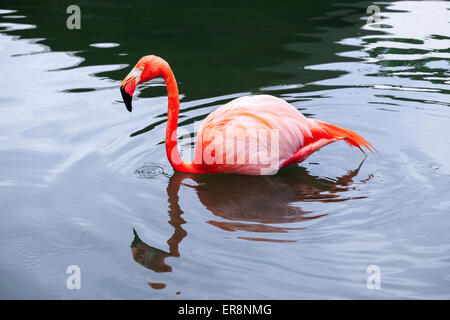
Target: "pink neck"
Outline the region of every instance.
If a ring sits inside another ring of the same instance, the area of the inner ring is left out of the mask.
[[[186,172],[200,172],[199,170],[195,169],[193,163],[188,164],[183,161],[178,150],[177,143],[177,125],[179,113],[179,105],[180,107],[178,87],[176,80],[170,67],[167,63],[163,65],[162,71],[162,75],[165,81],[168,93],[168,107],[167,118],[166,139],[165,141],[167,158],[175,171]]]
[[[177,143],[177,125],[179,113],[179,96],[178,89],[175,77],[168,64],[164,64],[164,67],[162,71],[162,75],[165,81],[168,93],[168,108],[167,119],[166,138],[165,143],[167,156],[174,170],[179,171],[183,171],[184,163],[182,159],[178,150]]]

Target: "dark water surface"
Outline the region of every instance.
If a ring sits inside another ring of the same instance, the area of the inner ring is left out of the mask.
[[[373,3],[294,2],[268,6],[256,3],[225,2],[221,5],[154,4],[137,1],[78,1],[82,11],[81,30],[67,30],[67,2],[2,0],[0,10],[0,298],[239,298],[438,298],[450,299],[450,26],[450,2],[381,2],[381,27],[366,24],[366,8]],[[165,87],[160,78],[138,88],[132,115],[125,111],[118,85],[141,55],[158,54],[170,62],[178,81],[181,97],[180,126],[192,133],[183,145],[190,147],[197,121],[231,99],[251,93],[268,93],[285,99],[306,115],[355,130],[370,141],[381,153],[366,158],[358,151],[338,142],[322,149],[300,165],[287,168],[275,176],[257,177],[213,175],[203,176],[174,173],[166,159],[164,142],[167,102]],[[78,265],[81,270],[81,290],[66,289],[67,266]],[[378,265],[381,271],[381,290],[369,290],[366,285],[369,265]]]

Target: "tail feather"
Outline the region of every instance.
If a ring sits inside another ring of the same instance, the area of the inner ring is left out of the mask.
[[[362,147],[366,147],[369,151],[378,153],[374,147],[368,141],[358,134],[350,130],[319,120],[314,120],[325,133],[329,139],[344,140],[348,145],[359,148],[365,155],[365,153]]]

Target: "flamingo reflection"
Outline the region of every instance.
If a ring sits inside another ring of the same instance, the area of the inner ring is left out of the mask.
[[[203,175],[175,172],[170,178],[167,189],[169,208],[169,224],[175,229],[172,235],[168,240],[169,252],[155,248],[143,242],[134,229],[135,237],[131,245],[133,257],[139,264],[156,272],[171,272],[172,268],[164,262],[167,257],[179,257],[178,244],[188,235],[181,225],[187,223],[182,217],[183,212],[180,207],[178,194],[181,185],[195,190],[199,200],[217,219],[211,219],[206,222],[223,230],[230,231],[242,231],[250,233],[285,233],[291,230],[304,229],[298,226],[298,222],[319,218],[328,214],[324,213],[315,214],[311,211],[305,211],[298,204],[304,202],[323,202],[343,201],[365,197],[345,197],[345,192],[356,188],[354,184],[354,179],[358,174],[364,160],[357,168],[336,179],[326,179],[312,175],[303,167],[293,166],[282,169],[277,175],[273,176],[215,175]],[[271,241],[286,241],[282,240],[251,237],[239,237],[248,240]],[[285,227],[289,223],[295,223],[295,227]],[[372,177],[358,181],[363,184]],[[276,226],[272,224],[285,224],[282,226]]]

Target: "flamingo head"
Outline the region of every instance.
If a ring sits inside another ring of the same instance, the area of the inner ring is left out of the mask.
[[[156,56],[152,55],[148,55],[141,58],[131,71],[125,78],[122,82],[120,89],[122,97],[128,111],[132,112],[132,105],[131,103],[133,94],[138,84],[146,82],[154,78],[162,75],[162,64],[166,62],[162,59]]]

